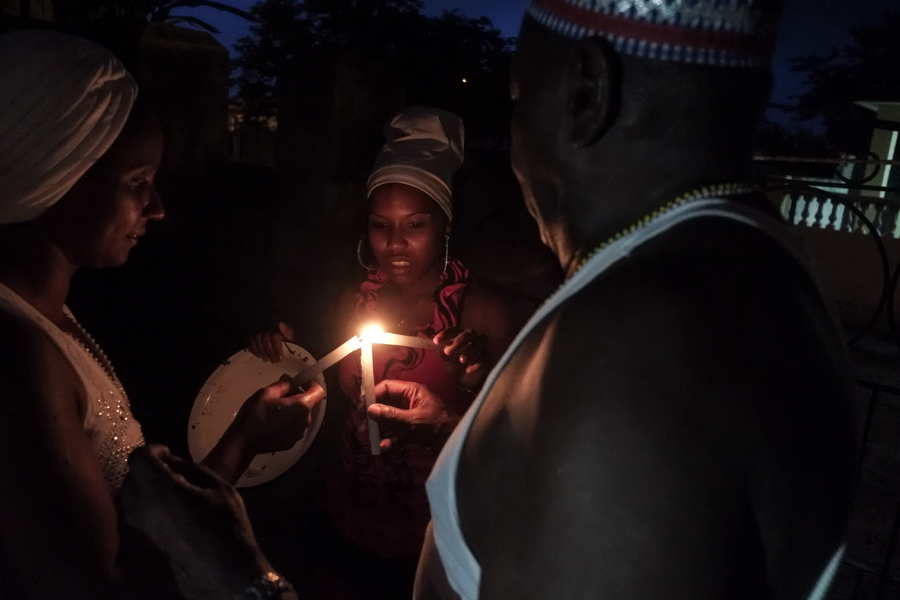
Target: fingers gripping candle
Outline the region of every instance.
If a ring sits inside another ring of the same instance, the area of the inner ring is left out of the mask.
[[[374,343],[415,347],[434,350],[440,349],[431,340],[412,336],[404,336],[386,333],[379,326],[370,326],[365,329],[361,335],[361,370],[362,376],[361,395],[365,400],[366,411],[375,401],[374,389],[375,385],[372,349]],[[371,451],[373,455],[380,455],[380,431],[377,423],[368,417],[368,428]]]

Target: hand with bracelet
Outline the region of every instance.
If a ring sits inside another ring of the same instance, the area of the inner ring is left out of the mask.
[[[134,451],[129,459],[130,473],[122,489],[122,511],[128,524],[142,533],[169,557],[179,590],[185,599],[192,600],[215,598],[242,600],[296,600],[297,596],[290,584],[276,573],[257,545],[241,498],[233,487],[206,467],[175,457],[165,446],[149,445]]]

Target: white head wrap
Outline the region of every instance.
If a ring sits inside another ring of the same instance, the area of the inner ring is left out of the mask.
[[[414,106],[403,110],[385,125],[384,134],[387,141],[376,160],[368,182],[368,196],[378,186],[393,183],[402,183],[421,190],[434,199],[450,220],[452,220],[452,196],[451,191],[452,177],[462,163],[464,156],[464,128],[462,119],[456,114],[439,109]]]
[[[122,130],[137,95],[137,85],[118,59],[101,46],[71,35],[46,30],[11,31],[0,36],[0,224],[24,222],[36,218],[60,199],[109,148]]]

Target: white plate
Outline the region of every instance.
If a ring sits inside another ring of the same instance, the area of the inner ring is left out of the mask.
[[[204,384],[193,405],[188,426],[188,443],[191,456],[195,462],[200,462],[216,444],[233,420],[244,401],[259,389],[277,381],[284,373],[294,377],[305,367],[315,363],[315,359],[305,350],[297,345],[286,343],[285,359],[276,364],[268,363],[258,358],[246,349],[237,353],[222,363]],[[270,481],[288,470],[307,450],[316,436],[323,420],[326,403],[324,398],[312,411],[311,422],[303,437],[289,450],[261,455],[257,455],[237,483],[235,487],[250,487]],[[324,376],[320,373],[315,380],[325,389]]]

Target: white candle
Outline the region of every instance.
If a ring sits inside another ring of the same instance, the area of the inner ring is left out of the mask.
[[[374,386],[375,387],[371,336],[367,335],[363,337],[361,348],[361,358],[362,386],[361,393],[364,397],[366,410],[375,402]],[[367,416],[371,455],[376,456],[381,454],[380,447],[380,431],[377,423]]]
[[[441,348],[435,344],[430,339],[386,333],[379,326],[369,326],[361,335],[361,360],[362,382],[361,394],[365,399],[366,409],[375,403],[374,386],[375,388],[372,348],[373,343],[390,345],[394,345],[436,350]],[[370,448],[373,455],[380,455],[380,431],[377,423],[368,417],[368,428],[370,443]]]
[[[313,380],[317,375],[338,362],[352,352],[361,347],[361,343],[358,337],[355,336],[312,365],[306,368],[293,378],[291,382],[293,387],[301,387]]]
[[[440,346],[436,345],[431,339],[412,336],[401,335],[383,332],[373,335],[371,340],[375,343],[401,346],[414,347],[433,350],[439,350]]]

